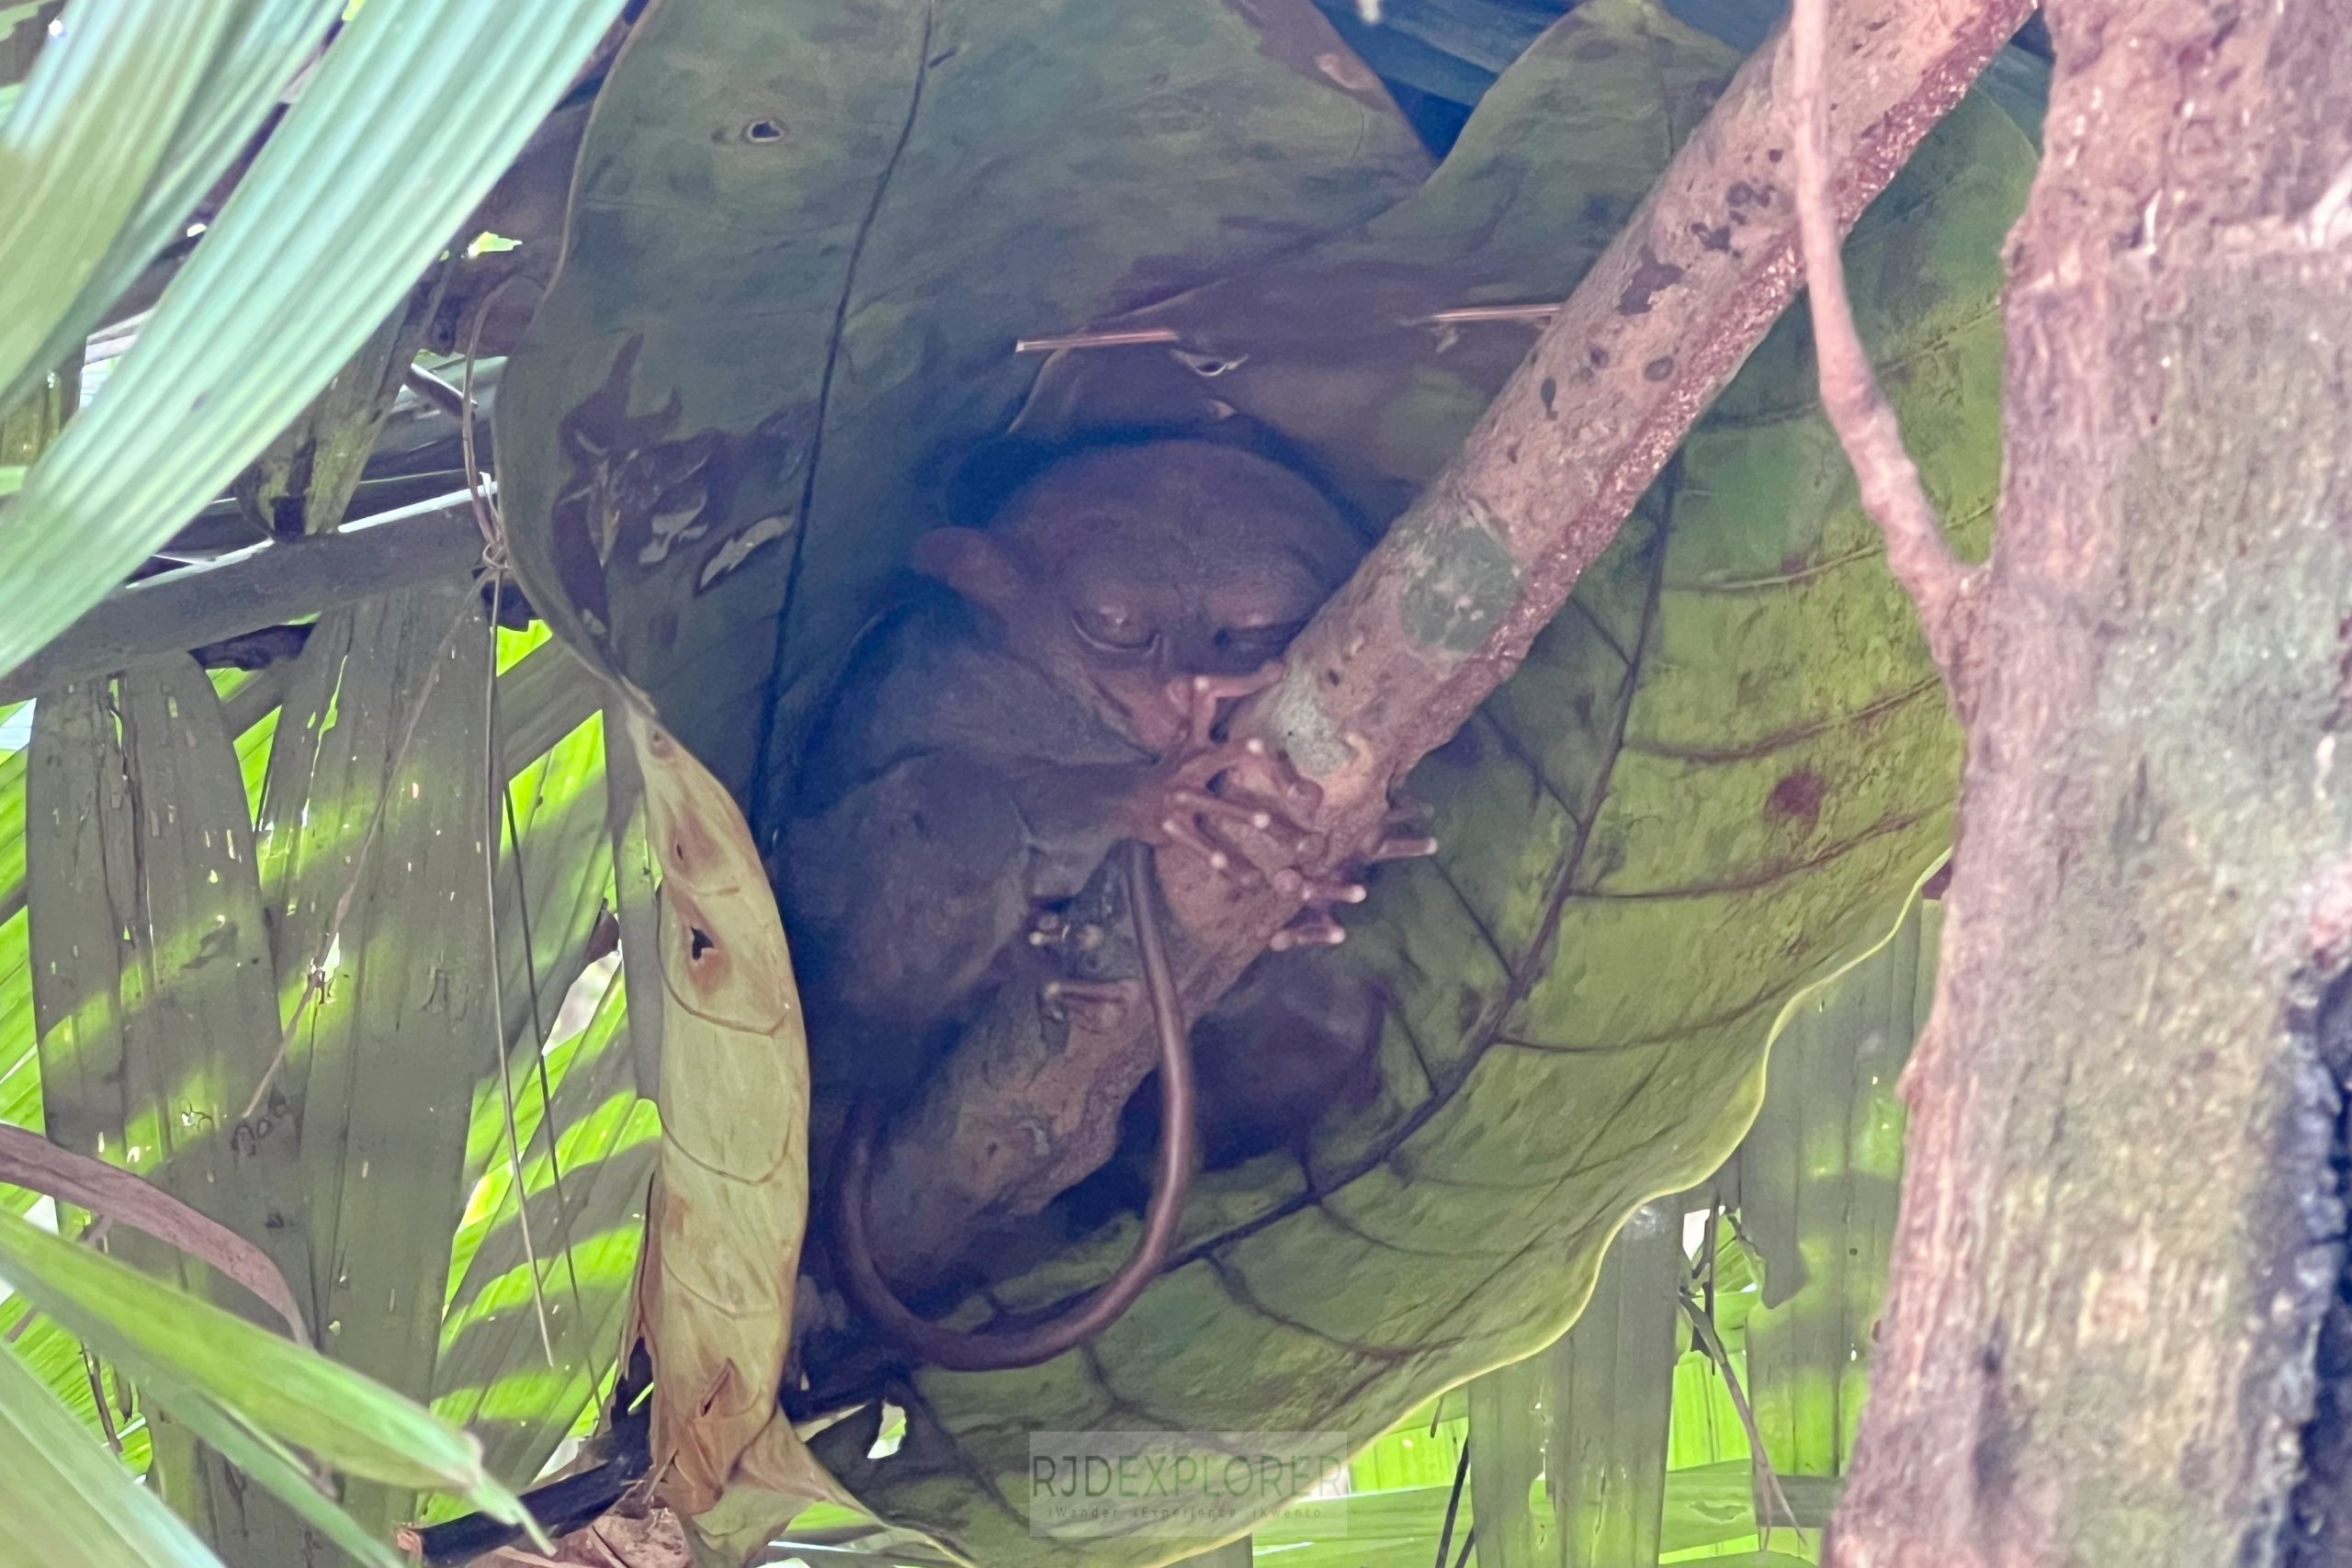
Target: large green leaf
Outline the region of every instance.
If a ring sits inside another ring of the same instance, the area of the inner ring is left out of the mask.
[[[1379,210],[1420,176],[1426,161],[1384,93],[1305,0],[1169,0],[1145,6],[1078,0],[965,0],[954,6],[773,5],[758,0],[670,0],[647,17],[599,96],[581,156],[566,262],[503,381],[497,423],[506,515],[532,600],[650,694],[668,726],[743,799],[768,735],[781,748],[914,534],[937,519],[948,471],[971,442],[1001,427],[1036,371],[1012,345],[1190,286]]]
[[[524,27],[504,8],[466,0],[407,0],[362,7],[351,19],[158,307],[99,400],[33,467],[0,517],[0,671],[14,667],[108,589],[231,481],[246,462],[303,410],[384,319],[530,134],[617,8],[617,0],[543,0]],[[115,123],[144,123],[85,81],[60,93],[74,113]],[[52,309],[29,312],[43,332],[88,274],[47,279],[33,272]],[[52,183],[85,173],[47,158],[23,177]],[[243,10],[220,0],[210,6],[157,6],[165,17]],[[177,62],[182,75],[200,69],[198,54]],[[10,117],[12,130],[33,105],[29,95]]]
[[[266,1110],[298,1127],[317,1323],[336,1358],[420,1400],[431,1393],[451,1234],[464,1200],[467,1112],[503,1043],[491,1003],[487,691],[490,637],[476,592],[463,580],[368,601],[322,618],[305,648],[278,727],[262,807],[257,853],[265,897],[273,913],[278,995],[289,1010],[300,1007],[312,965],[322,964],[326,989],[310,1002]],[[409,1500],[396,1493],[353,1498],[360,1517],[385,1527],[407,1516]]]
[[[0,1540],[0,1568],[115,1568],[129,1562],[157,1568],[219,1568],[219,1562],[184,1523],[113,1458],[15,1355],[0,1349],[0,1515],[10,1522]]]
[[[492,1162],[455,1241],[453,1292],[444,1323],[435,1409],[479,1436],[493,1474],[533,1476],[563,1437],[571,1419],[591,1405],[610,1374],[629,1307],[659,1130],[654,1106],[636,1095],[623,987],[616,976],[586,1030],[558,1045],[547,1058],[553,1100],[543,1115],[533,1092],[524,1098],[517,1133],[530,1154],[523,1168],[555,1362],[545,1359],[521,1240],[516,1185],[505,1160],[503,1116],[487,1099],[477,1113],[475,1140]],[[545,1154],[549,1126],[561,1175]]]
[[[1168,1544],[1145,1538],[1081,1545],[1031,1537],[1023,1512],[1026,1431],[1135,1426],[1216,1431],[1342,1429],[1362,1443],[1434,1392],[1540,1348],[1574,1318],[1609,1238],[1636,1204],[1703,1178],[1729,1153],[1756,1109],[1769,1030],[1800,985],[1877,942],[1949,832],[1958,733],[1832,435],[1815,413],[1804,323],[1785,321],[1762,345],[1510,682],[1414,782],[1438,808],[1439,857],[1385,874],[1339,962],[1368,965],[1396,997],[1383,1055],[1386,1104],[1328,1130],[1307,1168],[1275,1158],[1198,1182],[1178,1263],[1086,1351],[1025,1372],[919,1375],[904,1446],[877,1461],[820,1441],[820,1452],[864,1504],[983,1562],[1146,1562]],[[1429,193],[1262,286],[1293,300],[1351,273],[1408,272],[1421,243],[1464,265],[1464,230],[1498,258],[1542,265],[1527,276],[1487,276],[1487,297],[1555,298],[1650,180],[1699,114],[1693,96],[1728,72],[1726,53],[1637,0],[1592,0],[1503,78]],[[1867,216],[1849,254],[1862,325],[1935,497],[1972,547],[1983,543],[1997,484],[2000,238],[2022,200],[2032,149],[1997,107],[1972,96]],[[1448,409],[1457,436],[1512,356],[1472,351],[1468,334],[1424,334],[1418,369],[1356,399],[1360,430],[1425,430]],[[1002,1311],[1045,1307],[1098,1280],[1133,1236],[1125,1224],[989,1293]],[[1345,429],[1284,394],[1280,342],[1231,375],[1262,372],[1255,407],[1333,454]],[[1401,437],[1378,457],[1404,480],[1424,473]],[[1346,360],[1325,344],[1318,387],[1344,386]],[[1590,180],[1580,196],[1543,174],[1556,167]],[[1585,161],[1586,130],[1608,156]]]
[[[50,1139],[73,1151],[119,1162],[263,1248],[308,1312],[311,1288],[292,1125],[282,1119],[243,1117],[247,1100],[267,1072],[279,1038],[267,927],[262,916],[247,797],[214,683],[182,656],[143,666],[119,678],[48,693],[37,705],[28,790],[30,949],[43,1116]],[[289,1522],[277,1511],[245,1505],[243,1479],[198,1451],[181,1422],[150,1412],[158,1492],[232,1554],[261,1544],[253,1532]],[[252,1299],[167,1246],[126,1236],[117,1245],[124,1257],[185,1282],[232,1311],[253,1312]]]
[[[335,0],[218,0],[208,6],[182,6],[180,10],[221,13],[228,25],[210,55],[189,55],[170,63],[193,87],[176,121],[147,115],[121,116],[101,102],[118,138],[160,135],[164,145],[131,208],[123,212],[104,250],[63,310],[47,312],[47,338],[16,376],[14,386],[44,367],[78,359],[78,347],[109,306],[168,243],[179,237],[190,213],[238,157],[316,46],[338,7]],[[49,305],[66,304],[56,296],[62,278],[53,274],[35,280]],[[70,29],[78,48],[91,40]]]
[[[444,1321],[439,1283],[401,1297],[416,1333],[443,1340],[431,1383],[447,1411],[478,1426],[492,1473],[526,1481],[586,1406],[618,1343],[617,1316],[638,1244],[652,1111],[628,1092],[634,1085],[616,988],[587,1034],[559,1043],[547,1060],[562,1176],[548,1168],[537,1073],[542,1025],[553,1028],[612,877],[604,824],[602,737],[593,681],[543,634],[503,637],[498,748],[522,843],[506,835],[498,894],[501,965],[519,1124],[551,1325],[567,1361],[560,1373],[547,1368],[519,1254],[501,1086],[486,1029],[475,1062],[440,1089],[418,1073],[399,1080],[423,1101],[470,1101],[473,1120],[445,1213],[410,1215],[393,1200],[358,1230],[379,1243],[401,1235],[420,1239],[418,1269],[455,1293]],[[287,675],[284,668],[212,676],[227,698],[210,716],[195,689],[175,688],[178,717],[159,739],[152,723],[108,735],[144,760],[141,797],[164,802],[180,831],[140,864],[142,878],[171,874],[217,899],[252,875],[253,855],[234,832],[256,810]],[[171,1126],[191,1164],[144,1157],[138,1168],[177,1187],[227,1160],[242,1178],[219,1181],[219,1194],[251,1200],[259,1170],[290,1145],[292,1100],[277,1094],[233,1145],[206,1129],[234,1125],[278,1043],[277,1003],[267,977],[257,1025],[164,1036],[178,1062],[204,1061],[199,1047],[235,1066],[185,1079],[187,1121]],[[25,750],[0,756],[0,1111],[17,1125],[40,1125],[44,1109],[35,1042],[24,875]],[[321,856],[354,847],[327,831],[345,812],[332,781],[302,795],[286,770],[322,745],[311,695],[291,720],[277,787],[287,814],[300,821],[311,807]],[[51,1321],[37,1319],[17,1342],[72,1409],[96,1422],[78,1348]],[[275,1245],[289,1275],[308,1273],[306,1190],[247,1233]],[[323,744],[346,761],[364,740],[351,727],[378,699],[355,692],[351,714],[335,699]],[[236,737],[234,761],[216,750],[207,783],[178,731],[216,723]],[[105,892],[107,878],[59,877],[69,890],[35,912],[54,926]],[[243,1550],[267,1554],[255,1531],[291,1523],[248,1499],[237,1516]],[[337,990],[391,973],[392,960],[370,972],[343,953]],[[88,1120],[69,1072],[56,1082],[72,1125]],[[462,669],[447,692],[479,706],[479,671]],[[447,780],[479,777],[482,757],[460,766],[455,753],[479,739],[448,749]],[[0,1205],[22,1213],[38,1195],[0,1186]],[[478,867],[449,872],[470,900],[482,885]],[[216,985],[237,970],[199,964],[187,978]],[[405,709],[375,729],[378,746],[396,743]],[[125,1443],[143,1463],[148,1427],[133,1420]],[[52,725],[74,711],[65,694],[51,694]],[[119,1125],[123,1085],[103,1078]],[[379,1093],[374,1101],[392,1122],[405,1112]],[[0,1305],[0,1326],[13,1325],[22,1301]],[[304,923],[288,942],[316,942],[317,927]],[[307,691],[315,692],[318,671],[297,664]],[[413,830],[425,837],[446,819],[432,816]],[[169,1456],[157,1480],[168,1481],[183,1459]],[[119,1159],[126,1142],[118,1133],[106,1145]],[[435,642],[459,611],[453,597]],[[475,1194],[461,1224],[457,1199]],[[125,699],[108,685],[108,714]],[[44,854],[71,843],[51,834]]]
[[[0,251],[10,262],[0,280],[0,405],[9,402],[48,365],[40,356],[53,321],[101,268],[119,231],[132,215],[172,144],[180,117],[198,91],[216,51],[242,19],[243,0],[79,0],[62,30],[43,48],[0,132]]]

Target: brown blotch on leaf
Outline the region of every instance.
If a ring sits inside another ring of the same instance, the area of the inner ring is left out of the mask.
[[[1731,230],[1729,225],[1710,226],[1702,221],[1693,221],[1689,228],[1698,240],[1702,249],[1727,254],[1731,247]]]
[[[1810,768],[1800,768],[1782,776],[1770,793],[1765,803],[1765,816],[1773,821],[1796,823],[1810,830],[1816,823],[1826,794],[1826,781]]]
[[[1570,51],[1573,58],[1581,62],[1594,62],[1610,58],[1619,51],[1619,45],[1606,37],[1597,34],[1580,41]]]
[[[1554,378],[1546,376],[1539,386],[1539,396],[1548,419],[1556,417],[1555,406],[1557,391],[1557,381]]]
[[[1618,313],[1624,315],[1645,314],[1648,311],[1657,294],[1680,281],[1685,270],[1678,265],[1659,260],[1648,245],[1641,249],[1641,262],[1618,299]]]
[[[1676,362],[1672,355],[1663,355],[1653,359],[1645,365],[1643,374],[1645,380],[1655,383],[1663,381],[1672,375]]]
[[[1758,200],[1757,189],[1745,181],[1736,181],[1726,188],[1725,198],[1730,206],[1736,209],[1749,205]]]

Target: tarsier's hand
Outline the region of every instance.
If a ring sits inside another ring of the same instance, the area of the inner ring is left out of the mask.
[[[1281,678],[1282,665],[1275,661],[1244,676],[1195,675],[1170,686],[1169,698],[1181,713],[1180,734],[1152,780],[1129,801],[1127,826],[1135,837],[1192,852],[1218,874],[1246,885],[1264,884],[1299,903],[1301,915],[1272,939],[1276,952],[1296,946],[1335,944],[1345,937],[1332,912],[1336,905],[1362,902],[1367,891],[1354,877],[1374,862],[1433,853],[1434,841],[1396,832],[1416,816],[1412,811],[1392,812],[1372,841],[1338,859],[1350,874],[1337,877],[1310,869],[1327,860],[1324,838],[1305,825],[1321,800],[1321,790],[1260,739],[1218,741],[1214,731],[1221,703],[1262,690]]]

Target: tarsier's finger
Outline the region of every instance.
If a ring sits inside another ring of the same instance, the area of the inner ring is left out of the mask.
[[[1228,795],[1254,796],[1296,826],[1321,804],[1322,788],[1300,774],[1288,759],[1272,749],[1261,738],[1251,737],[1203,755],[1188,772],[1191,782],[1204,786],[1223,774]]]
[[[1276,682],[1283,671],[1280,661],[1271,661],[1253,671],[1238,675],[1200,673],[1171,682],[1167,691],[1170,701],[1186,714],[1189,736],[1197,743],[1205,741],[1214,728],[1219,705],[1226,700],[1250,695]]]
[[[1323,907],[1334,904],[1356,904],[1363,901],[1369,890],[1360,883],[1313,876],[1295,868],[1287,868],[1276,874],[1271,881],[1276,891],[1309,906]]]
[[[1275,932],[1268,943],[1273,952],[1283,952],[1297,948],[1314,946],[1337,946],[1345,941],[1345,931],[1327,908],[1315,908],[1307,910],[1296,919]]]
[[[1435,854],[1439,847],[1437,840],[1430,837],[1385,836],[1363,857],[1366,864],[1404,859],[1424,857]]]
[[[1186,809],[1167,817],[1160,823],[1161,833],[1169,843],[1186,849],[1204,859],[1213,871],[1244,885],[1253,884],[1261,874],[1244,859],[1236,855],[1229,848],[1208,833],[1193,813]]]
[[[1102,928],[1090,922],[1069,923],[1059,913],[1049,910],[1039,913],[1027,931],[1027,941],[1032,946],[1059,950],[1074,949],[1081,953],[1092,952],[1102,944],[1103,935]]]
[[[1195,812],[1202,816],[1246,826],[1261,832],[1272,829],[1279,820],[1272,812],[1262,806],[1245,799],[1210,794],[1204,790],[1181,784],[1170,790],[1170,803],[1180,809]]]
[[[1140,983],[1132,979],[1100,981],[1057,978],[1045,983],[1037,993],[1041,1008],[1051,1014],[1065,1015],[1073,1010],[1091,1013],[1114,1022],[1141,999]]]

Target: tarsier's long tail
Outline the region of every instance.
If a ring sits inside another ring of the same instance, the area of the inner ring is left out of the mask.
[[[1143,842],[1126,842],[1125,875],[1144,982],[1158,1036],[1162,1134],[1141,1236],[1126,1261],[1104,1283],[1070,1309],[1041,1323],[1019,1328],[966,1332],[916,1315],[899,1300],[874,1261],[866,1209],[880,1112],[871,1096],[862,1098],[853,1112],[836,1177],[835,1249],[844,1292],[878,1328],[927,1363],[952,1371],[988,1371],[1039,1364],[1090,1339],[1124,1314],[1162,1269],[1172,1244],[1193,1173],[1198,1140],[1196,1098],[1186,1022],[1160,931],[1152,850]]]

